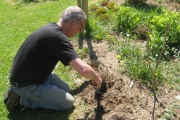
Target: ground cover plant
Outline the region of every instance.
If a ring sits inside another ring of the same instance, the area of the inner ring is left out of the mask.
[[[170,11],[162,6],[157,6],[154,4],[149,4],[144,7],[140,6],[129,6],[129,4],[122,5],[116,4],[122,0],[116,1],[102,0],[96,1],[91,0],[89,6],[89,24],[91,28],[91,32],[89,38],[82,41],[85,45],[79,48],[78,36],[71,40],[74,47],[82,59],[96,69],[103,79],[103,84],[100,90],[103,94],[97,94],[92,87],[91,80],[87,80],[82,78],[69,67],[65,68],[59,63],[54,70],[55,73],[71,85],[72,89],[71,93],[73,94],[76,100],[74,108],[68,111],[34,110],[25,108],[20,112],[19,110],[14,114],[9,114],[5,108],[4,104],[0,102],[0,110],[1,108],[0,119],[9,119],[25,119],[29,120],[36,119],[40,119],[47,120],[52,119],[56,120],[63,119],[69,119],[73,120],[78,119],[94,119],[99,120],[104,119],[111,120],[121,119],[125,120],[134,119],[161,119],[166,120],[175,119],[179,119],[180,108],[179,100],[175,98],[180,95],[179,90],[179,46],[177,46],[179,41],[179,18],[179,13],[172,11]],[[64,2],[62,1],[47,1],[45,2],[39,1],[27,3],[26,1],[16,4],[16,0],[13,4],[9,0],[0,2],[1,15],[5,16],[1,20],[3,31],[0,31],[1,38],[2,38],[0,46],[1,51],[0,68],[1,74],[0,78],[3,82],[0,85],[1,96],[3,96],[5,91],[8,87],[8,75],[12,60],[19,47],[24,40],[32,31],[45,24],[54,21],[56,22],[62,10],[70,5],[78,5],[75,1]],[[163,46],[164,40],[166,40],[166,44],[164,52],[158,67],[154,72],[151,71],[148,64],[151,63],[153,71],[154,69]],[[156,81],[155,90],[158,101],[157,105],[154,108],[154,99],[151,86],[154,79]],[[169,30],[166,30],[166,23],[169,23]],[[86,38],[86,31],[81,37]],[[64,8],[60,9],[59,4],[61,4]],[[152,0],[147,3],[155,3]],[[0,101],[3,101],[3,97],[1,97]],[[73,74],[67,74],[68,71]],[[11,11],[7,13],[6,10]]]

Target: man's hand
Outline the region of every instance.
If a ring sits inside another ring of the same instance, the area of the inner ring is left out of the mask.
[[[99,77],[98,79],[94,80],[92,80],[93,87],[96,89],[100,89],[102,83],[102,79]]]

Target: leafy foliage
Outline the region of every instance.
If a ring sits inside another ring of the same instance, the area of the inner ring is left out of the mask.
[[[141,18],[142,14],[138,12],[135,8],[125,7],[121,7],[117,13],[117,28],[118,32],[129,33],[134,31],[137,26],[142,20]]]
[[[169,55],[173,56],[174,54],[172,50],[170,49],[173,47],[179,47],[180,41],[180,37],[179,39],[180,33],[180,27],[179,22],[180,24],[180,18],[179,13],[171,11],[171,12],[164,9],[160,9],[158,8],[154,10],[149,13],[129,7],[121,7],[119,11],[117,13],[118,17],[117,18],[117,28],[118,32],[129,33],[133,35],[137,35],[138,39],[142,39],[146,40],[147,36],[150,36],[150,44],[152,48],[152,56],[154,56],[163,48],[161,47],[163,42],[165,31],[165,26],[167,22],[168,24],[169,22],[170,26],[168,34],[168,39],[166,49],[167,52],[172,53]],[[167,57],[164,56],[165,60]],[[161,12],[158,11],[161,10]]]
[[[111,24],[114,23],[115,19],[113,18],[117,15],[113,12],[117,11],[118,7],[112,2],[110,2],[106,0],[107,1],[103,1],[99,4],[107,3],[106,6],[99,5],[95,4],[92,4],[89,9],[90,10],[89,14],[90,18],[89,16],[89,22],[90,26],[92,29],[91,33],[91,37],[98,41],[103,39],[106,38],[110,30],[111,32],[112,28],[113,25]],[[106,28],[102,27],[105,25],[106,25]]]

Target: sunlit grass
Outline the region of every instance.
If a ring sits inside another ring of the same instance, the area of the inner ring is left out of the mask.
[[[9,112],[6,109],[4,104],[3,103],[3,97],[5,93],[5,92],[9,86],[7,83],[8,83],[8,78],[13,59],[19,48],[23,42],[28,36],[29,35],[38,28],[42,26],[51,22],[57,22],[59,19],[61,14],[64,9],[71,5],[77,5],[76,1],[72,0],[51,1],[35,3],[26,3],[16,4],[14,1],[11,5],[12,0],[1,0],[0,3],[0,21],[1,25],[0,36],[1,40],[0,41],[0,74],[1,72],[0,78],[1,82],[0,83],[0,96],[1,94],[0,101],[0,110],[1,110],[0,114],[0,118],[1,120],[16,119],[21,120],[39,119],[48,120],[46,119],[69,119],[67,118],[72,116],[70,115],[70,111],[62,112],[61,111],[53,113],[56,116],[52,117],[52,115],[48,114],[48,111],[42,111],[42,116],[35,111],[30,111],[26,112],[29,114],[24,113],[12,115],[8,115]],[[70,69],[68,67],[66,68],[62,66],[57,68],[56,72],[58,76],[62,77],[62,79],[67,81],[70,85],[71,86],[73,86],[73,81],[71,75],[66,72]]]

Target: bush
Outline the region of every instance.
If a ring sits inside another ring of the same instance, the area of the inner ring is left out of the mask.
[[[121,7],[117,14],[118,17],[117,20],[118,18],[117,22],[117,26],[118,32],[122,32],[125,33],[134,31],[135,29],[138,25],[142,19],[141,20],[141,16],[136,9],[127,7]]]
[[[180,33],[180,27],[179,22],[180,24],[180,18],[179,13],[175,12],[171,12],[167,11],[164,10],[164,13],[159,15],[158,14],[153,16],[154,17],[150,20],[151,26],[151,27],[154,31],[154,35],[158,37],[164,36],[165,32],[165,29],[166,23],[169,23],[170,26],[169,27],[168,35],[169,39],[167,42],[168,45],[172,47],[172,46],[177,45],[179,45],[180,43],[180,37],[179,39]]]
[[[178,12],[169,11],[162,9],[162,10],[159,14],[158,9],[150,12],[152,13],[149,13],[142,11],[136,9],[132,7],[120,7],[120,9],[117,14],[117,29],[119,33],[127,33],[132,35],[130,36],[135,36],[135,34],[137,38],[142,40],[142,39],[146,40],[147,38],[146,36],[150,35],[150,45],[152,50],[152,54],[150,54],[154,57],[157,55],[162,48],[162,46],[164,39],[166,24],[169,23],[168,39],[166,45],[167,43],[166,52],[171,54],[168,55],[173,56],[174,54],[174,50],[173,52],[171,48],[174,47],[177,49],[180,45],[180,24],[179,26],[180,20],[180,16]],[[163,57],[166,59],[166,58],[164,55]]]

